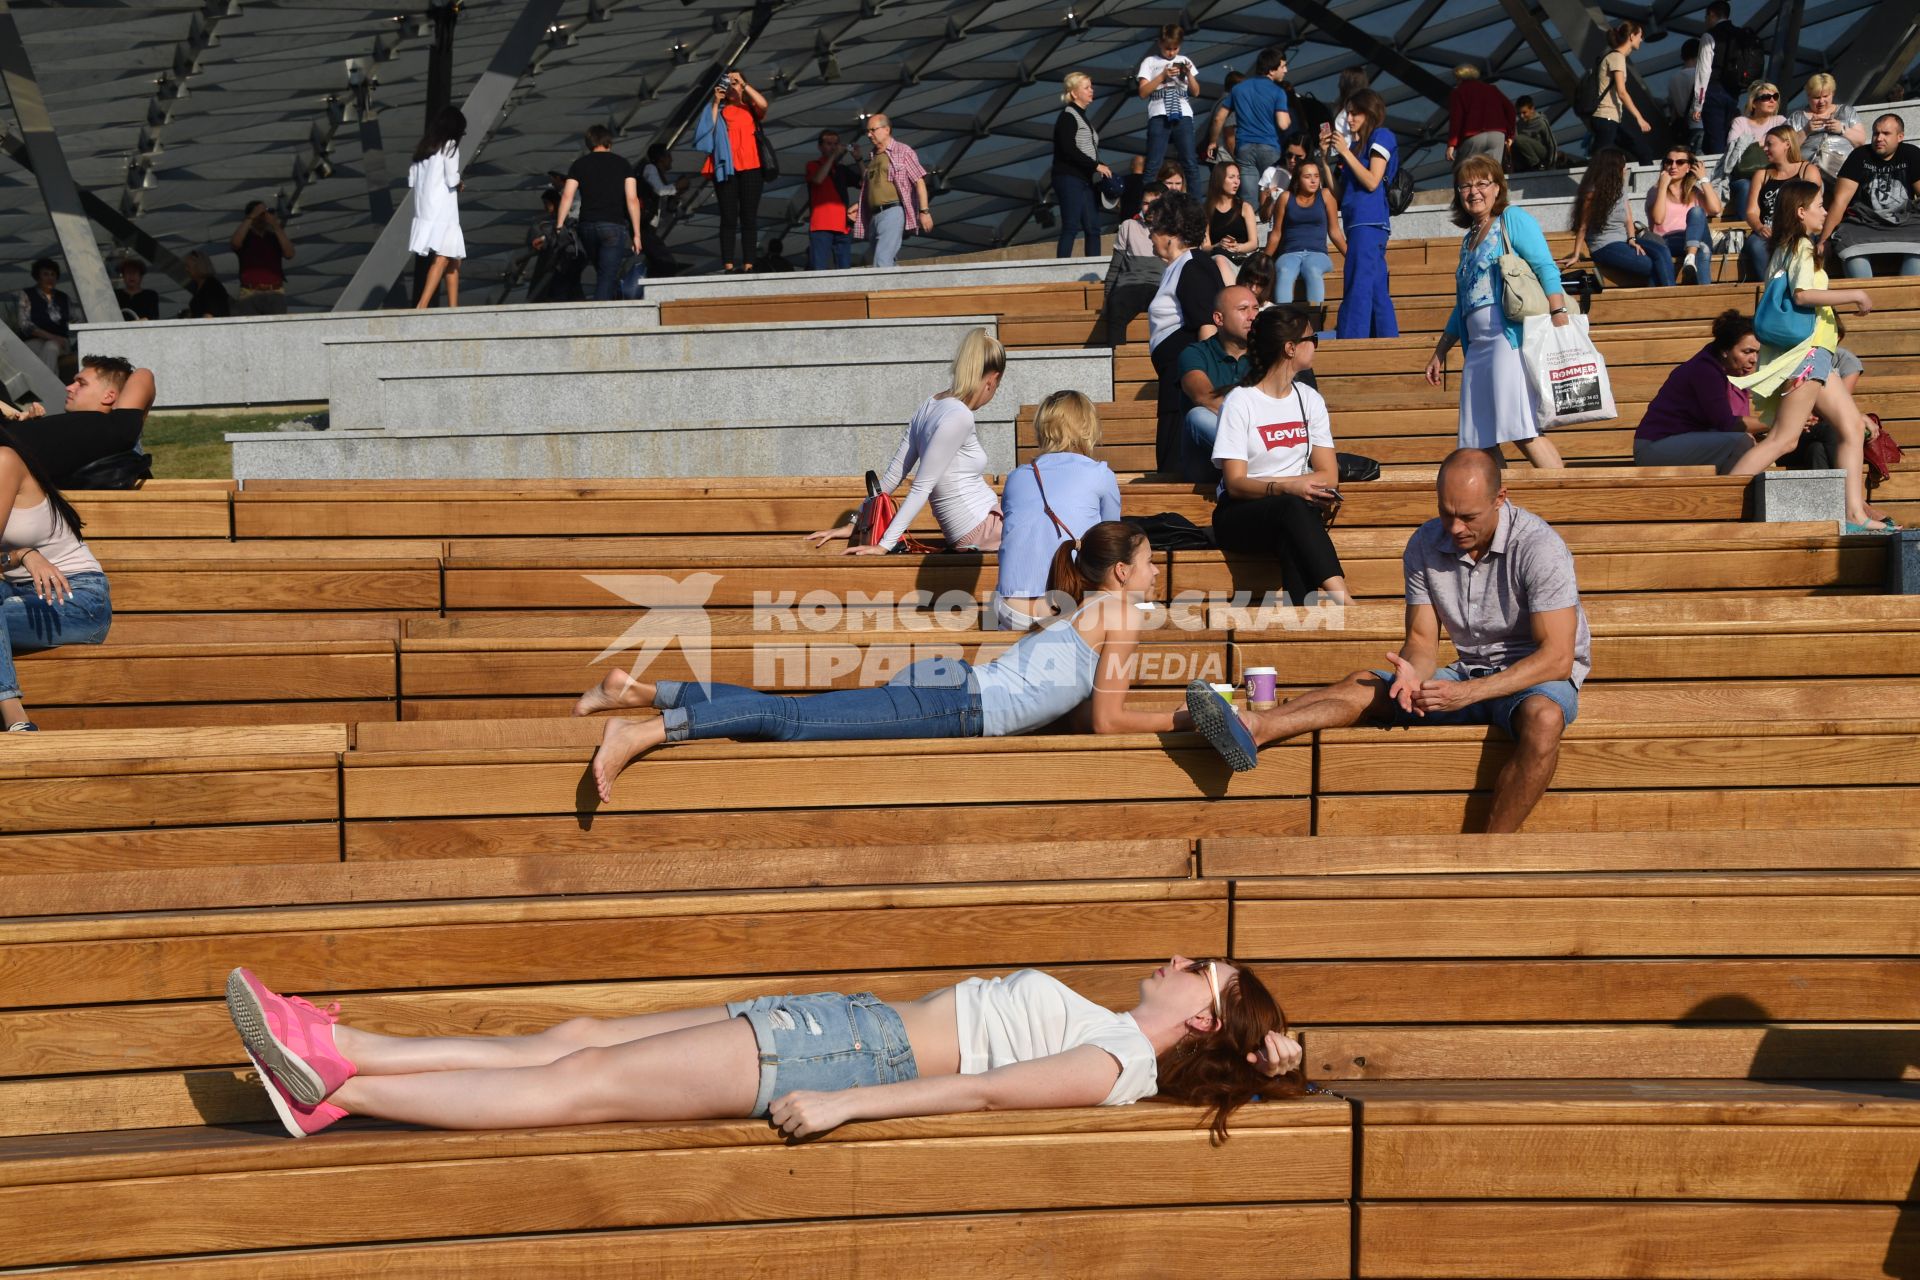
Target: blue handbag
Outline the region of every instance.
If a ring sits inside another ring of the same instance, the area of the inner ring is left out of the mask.
[[[1754,320],[1755,334],[1765,346],[1782,350],[1794,348],[1812,337],[1815,326],[1815,311],[1797,305],[1794,300],[1794,290],[1787,272],[1782,270],[1771,277],[1757,305]]]

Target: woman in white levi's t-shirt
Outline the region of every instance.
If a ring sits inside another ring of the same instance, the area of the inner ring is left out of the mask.
[[[847,546],[844,554],[885,554],[905,537],[929,500],[949,549],[991,551],[999,548],[1004,521],[995,492],[983,477],[989,461],[976,433],[974,414],[995,397],[1007,363],[1003,345],[983,327],[969,332],[963,339],[953,364],[950,388],[926,400],[914,414],[879,483],[882,491],[890,493],[910,474],[914,477],[909,492],[899,503],[894,518],[876,544]],[[816,547],[837,539],[851,539],[855,524],[849,522],[835,528],[814,532],[807,540]]]
[[[1278,560],[1284,593],[1295,603],[1304,603],[1315,592],[1344,604],[1349,594],[1327,522],[1339,506],[1338,463],[1325,402],[1316,390],[1297,380],[1312,364],[1317,340],[1306,312],[1279,306],[1259,314],[1250,335],[1247,381],[1227,394],[1221,408],[1212,457],[1222,472],[1212,524],[1217,544],[1227,552]]]
[[[610,1019],[576,1018],[532,1035],[416,1038],[368,1032],[298,998],[279,996],[244,967],[229,974],[229,1014],[276,1112],[291,1135],[306,1136],[354,1114],[443,1128],[500,1129],[591,1123],[766,1117],[790,1139],[813,1137],[851,1121],[982,1111],[1127,1104],[1152,1096],[1206,1108],[1214,1142],[1226,1141],[1229,1116],[1251,1099],[1297,1096],[1309,1089],[1280,1005],[1256,974],[1227,960],[1175,957],[1141,978],[1133,1007],[1115,1013],[1044,972],[1028,970],[940,987],[915,1000],[883,1001],[871,993],[770,995],[706,1007]]]

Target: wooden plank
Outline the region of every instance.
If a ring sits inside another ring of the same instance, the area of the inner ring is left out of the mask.
[[[1055,839],[1096,839],[1118,830],[1138,839],[1187,838],[1198,832],[1271,831],[1305,835],[1311,825],[1310,802],[1303,799],[1220,799],[1169,802],[1103,801],[1035,804],[913,805],[875,809],[742,809],[730,807],[680,814],[667,824],[643,814],[598,814],[586,825],[569,816],[423,820],[354,821],[345,831],[346,859],[521,857],[535,850],[550,856],[595,854],[609,847],[644,847],[658,854],[703,852],[776,843],[783,847],[855,847],[895,844],[909,831],[931,851],[944,843],[1004,840],[1008,831],[1031,831]]]
[[[1689,1026],[1376,1027],[1308,1028],[1303,1038],[1309,1077],[1320,1080],[1704,1078],[1894,1080],[1920,1078],[1920,1026],[1912,1024],[1813,1024],[1699,1027]]]
[[[951,1215],[716,1228],[673,1228],[292,1251],[197,1259],[190,1266],[199,1280],[254,1280],[266,1268],[283,1280],[324,1280],[403,1273],[506,1279],[536,1274],[639,1274],[674,1278],[747,1273],[768,1280],[811,1280],[828,1274],[850,1280],[888,1280],[901,1275],[940,1275],[964,1256],[984,1274],[1029,1274],[1080,1280],[1172,1276],[1191,1263],[1194,1239],[1207,1241],[1210,1276],[1260,1280],[1272,1273],[1265,1256],[1275,1238],[1287,1240],[1287,1273],[1302,1280],[1345,1280],[1349,1273],[1349,1213],[1343,1204],[1309,1204]],[[88,1269],[99,1280],[131,1280],[154,1273],[153,1265],[137,1263]]]
[[[1784,787],[1749,790],[1716,788],[1635,791],[1549,791],[1528,817],[1527,830],[1537,832],[1756,830],[1857,830],[1878,828],[1913,804],[1911,791],[1897,787]],[[1321,795],[1315,799],[1315,828],[1319,833],[1349,835],[1376,833],[1450,833],[1484,830],[1491,801],[1490,791],[1472,793],[1345,796]]]
[[[812,911],[738,911],[704,918],[604,916],[496,923],[407,924],[354,930],[351,950],[342,950],[338,930],[302,929],[289,917],[278,932],[13,944],[0,983],[0,1005],[19,1007],[198,997],[218,991],[234,964],[247,964],[290,989],[389,987],[690,975],[720,971],[774,972],[823,967],[1073,963],[1116,958],[1106,929],[1125,937],[1130,957],[1220,953],[1225,948],[1227,911],[1223,901],[1100,901],[1094,904],[1072,902]]]
[[[444,1233],[449,1205],[483,1206],[487,1229],[503,1232],[905,1213],[1159,1205],[1176,1179],[1189,1203],[1334,1199],[1345,1195],[1349,1139],[1343,1129],[1245,1129],[1225,1146],[1209,1150],[1204,1132],[1085,1134],[1063,1142],[956,1137],[936,1142],[834,1142],[797,1146],[741,1146],[703,1151],[695,1162],[670,1151],[610,1151],[540,1157],[442,1161],[433,1166],[430,1183],[408,1165],[321,1168],[248,1177],[249,1195],[235,1198],[217,1176],[0,1189],[0,1212],[20,1225],[10,1241],[11,1258],[24,1264],[298,1245],[415,1239]],[[295,1178],[304,1193],[330,1205],[330,1213],[285,1218],[258,1213],[257,1204],[290,1193]],[[566,1195],[526,1196],[533,1182],[568,1187]],[[104,1236],[91,1225],[104,1219],[116,1225]]]
[[[332,761],[299,767],[278,761],[260,769],[192,770],[123,776],[0,778],[0,808],[6,809],[11,836],[48,832],[205,825],[213,823],[299,823],[336,819],[340,794],[338,768]]]
[[[1908,1199],[1920,1157],[1920,1127],[1646,1124],[1580,1125],[1403,1125],[1368,1123],[1363,1126],[1360,1192],[1366,1199],[1707,1199],[1901,1202]]]
[[[37,834],[29,841],[0,840],[0,874],[12,877],[75,874],[118,873],[141,868],[194,868],[265,864],[275,865],[336,861],[340,856],[339,824],[329,821],[303,825],[220,827],[93,832],[78,834]]]
[[[1356,1210],[1358,1275],[1373,1280],[1540,1280],[1741,1280],[1875,1280],[1920,1265],[1920,1229],[1912,1225],[1912,1212],[1892,1205],[1577,1203],[1468,1203],[1364,1204]]]
[[[334,724],[393,719],[400,706],[395,700],[378,701],[254,702],[161,703],[129,706],[115,704],[45,707],[36,704],[33,711],[36,723],[46,730],[80,730],[229,727],[302,724]],[[565,714],[570,707],[559,707],[553,714]]]
[[[200,870],[116,870],[109,875],[20,874],[6,882],[9,914],[32,915],[480,897],[987,881],[1188,878],[1191,860],[1187,840],[1145,840],[743,849],[700,858],[642,848],[554,856],[527,849],[522,856],[368,862],[312,867],[282,864],[226,869],[217,877]],[[327,859],[338,858],[337,834]]]
[[[196,653],[165,646],[97,648],[58,648],[27,657],[21,665],[32,687],[35,705],[72,703],[103,704],[166,702],[356,699],[392,698],[396,695],[397,663],[393,645],[322,641],[306,645],[277,645],[264,649],[213,644]]]

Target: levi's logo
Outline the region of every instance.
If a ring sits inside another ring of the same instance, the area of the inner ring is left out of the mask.
[[[1266,424],[1256,428],[1260,437],[1268,450],[1302,446],[1308,443],[1308,433],[1306,425],[1302,420],[1284,423]]]

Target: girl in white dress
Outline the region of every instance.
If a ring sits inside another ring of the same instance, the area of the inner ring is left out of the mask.
[[[415,196],[409,246],[415,256],[433,256],[416,309],[427,309],[444,278],[447,307],[458,306],[459,266],[465,252],[459,217],[458,193],[461,189],[459,144],[467,126],[463,115],[457,108],[447,107],[438,112],[426,134],[416,148],[408,179]]]

